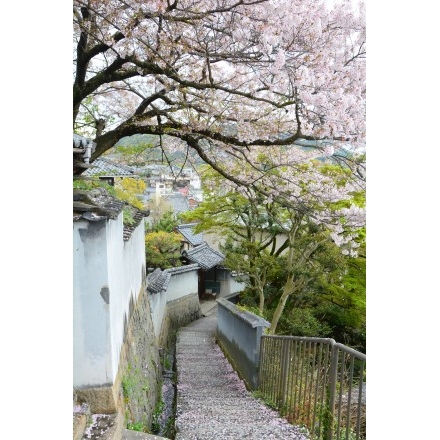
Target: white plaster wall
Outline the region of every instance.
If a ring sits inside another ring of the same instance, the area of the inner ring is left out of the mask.
[[[152,319],[154,327],[155,336],[159,338],[162,327],[163,320],[165,316],[167,304],[170,302],[198,292],[198,265],[194,265],[192,270],[179,273],[179,268],[176,268],[177,272],[175,274],[173,268],[167,270],[171,275],[167,288],[167,290],[156,294],[148,294]]]
[[[124,332],[124,320],[128,321],[130,318],[130,300],[134,304],[136,304],[142,285],[142,274],[145,273],[145,261],[144,222],[141,222],[138,227],[134,230],[129,240],[125,242],[123,240],[123,224],[122,213],[116,221],[118,226],[108,230],[109,255],[108,262],[110,268],[109,273],[109,283],[111,287],[110,298],[111,348],[112,363],[115,379],[119,366],[120,352],[123,344]]]
[[[236,277],[232,276],[230,272],[228,272],[226,276],[226,280],[224,280],[220,281],[220,293],[217,297],[223,297],[228,296],[234,293],[241,292],[245,287],[245,283],[241,283],[236,281]]]
[[[107,235],[106,235],[108,250],[107,255],[108,275],[110,310],[110,330],[107,345],[112,367],[111,382],[112,384],[118,371],[118,357],[115,352],[120,339],[116,336],[122,332],[120,323],[121,319],[120,315],[122,315],[122,326],[123,324],[123,314],[126,309],[125,303],[128,295],[124,290],[123,255],[123,222],[121,213],[117,219],[108,221]]]
[[[94,222],[81,221],[73,223],[73,236],[73,387],[78,388],[106,384],[111,382],[114,376],[111,359],[109,354],[110,342],[109,334],[110,328],[109,306],[104,300],[101,295],[102,288],[109,287],[108,280],[106,222]]]
[[[230,287],[230,294],[239,292],[243,291],[246,285],[246,284],[242,282],[238,282],[236,279],[236,277],[230,275],[229,281]]]
[[[73,252],[74,256],[74,281],[73,304],[74,334],[73,332],[74,375],[73,386],[77,388],[113,384],[119,367],[119,358],[124,336],[124,318],[128,321],[130,302],[136,303],[142,284],[142,275],[145,271],[144,232],[144,222],[141,222],[127,242],[123,242],[123,217],[121,212],[117,219],[99,222],[74,222]],[[108,293],[108,304],[103,298],[101,294],[104,288]],[[85,241],[81,237],[81,233]]]
[[[167,294],[167,302],[170,302],[188,295],[198,292],[198,269],[194,268],[193,270],[181,273],[172,274],[168,285]]]
[[[162,291],[162,292],[155,294],[148,293],[149,297],[151,314],[155,335],[157,339],[159,337],[166,308],[167,300],[167,291]]]

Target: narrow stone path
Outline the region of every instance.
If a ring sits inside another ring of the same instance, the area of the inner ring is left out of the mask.
[[[175,440],[220,440],[239,439],[262,440],[266,439],[307,440],[307,436],[297,427],[291,425],[272,410],[253,397],[246,389],[244,383],[238,376],[214,340],[217,324],[216,307],[204,317],[179,330],[176,343],[176,356],[177,378],[176,435]]]

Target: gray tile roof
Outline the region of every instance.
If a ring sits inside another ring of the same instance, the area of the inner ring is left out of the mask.
[[[167,290],[168,284],[171,277],[171,274],[165,270],[164,272],[160,268],[156,268],[152,273],[147,276],[147,290],[151,293],[156,294],[161,292]]]
[[[190,210],[190,207],[188,199],[182,194],[178,192],[177,193],[167,194],[166,195],[162,196],[164,200],[168,201],[171,205],[175,213],[185,212]]]
[[[193,246],[195,246],[199,245],[203,243],[203,234],[201,233],[195,234],[193,230],[197,224],[198,223],[193,223],[189,224],[185,224],[179,225],[176,228],[178,232],[182,234],[187,241]]]
[[[122,210],[125,204],[124,202],[113,197],[103,188],[97,188],[90,190],[73,190],[73,208],[74,220],[79,220],[79,217],[92,221],[98,221],[104,218],[116,219],[119,214]]]
[[[221,253],[210,248],[206,242],[204,242],[196,247],[190,250],[182,252],[182,256],[193,263],[197,263],[200,267],[206,270],[210,269],[215,266],[219,264],[224,260],[225,256]]]
[[[99,157],[92,163],[92,167],[86,170],[83,174],[86,176],[95,176],[97,175],[102,176],[125,177],[134,177],[136,174],[132,168],[128,166],[119,164],[107,158]]]
[[[133,220],[134,220],[132,224],[124,224],[123,233],[123,239],[124,241],[128,241],[134,231],[144,219],[145,217],[149,216],[150,211],[141,211],[131,206],[129,207],[132,213]]]
[[[114,198],[103,188],[96,188],[92,190],[73,190],[73,221],[83,220],[92,221],[100,221],[108,219],[116,219],[124,207],[128,207],[131,211],[134,222],[131,224],[124,224],[123,235],[123,240],[127,241],[143,219],[149,215],[149,211],[142,211],[129,205],[122,201]]]
[[[197,263],[193,263],[195,264],[191,264],[177,267],[170,268],[165,270],[167,272],[171,274],[172,275],[186,272],[191,271],[200,267]]]

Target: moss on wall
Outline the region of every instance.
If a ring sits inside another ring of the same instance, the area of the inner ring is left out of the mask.
[[[162,379],[162,372],[168,368],[160,363],[165,357],[160,355],[162,348],[168,348],[175,343],[175,336],[179,328],[186,325],[200,317],[200,306],[197,293],[185,296],[185,297],[167,304],[166,310],[159,338],[156,342],[147,291],[143,288],[137,303],[134,307],[127,329],[124,344],[123,354],[120,365],[120,397],[125,417],[127,428],[152,433],[154,429],[154,425],[162,399],[161,395]]]

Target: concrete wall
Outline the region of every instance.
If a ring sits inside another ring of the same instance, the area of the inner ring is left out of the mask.
[[[236,306],[225,299],[221,298],[217,300],[218,305],[217,318],[217,337],[220,345],[234,367],[245,382],[249,389],[254,390],[258,389],[258,369],[259,363],[260,343],[264,328],[270,327],[270,323],[263,319],[249,312],[241,310]]]

